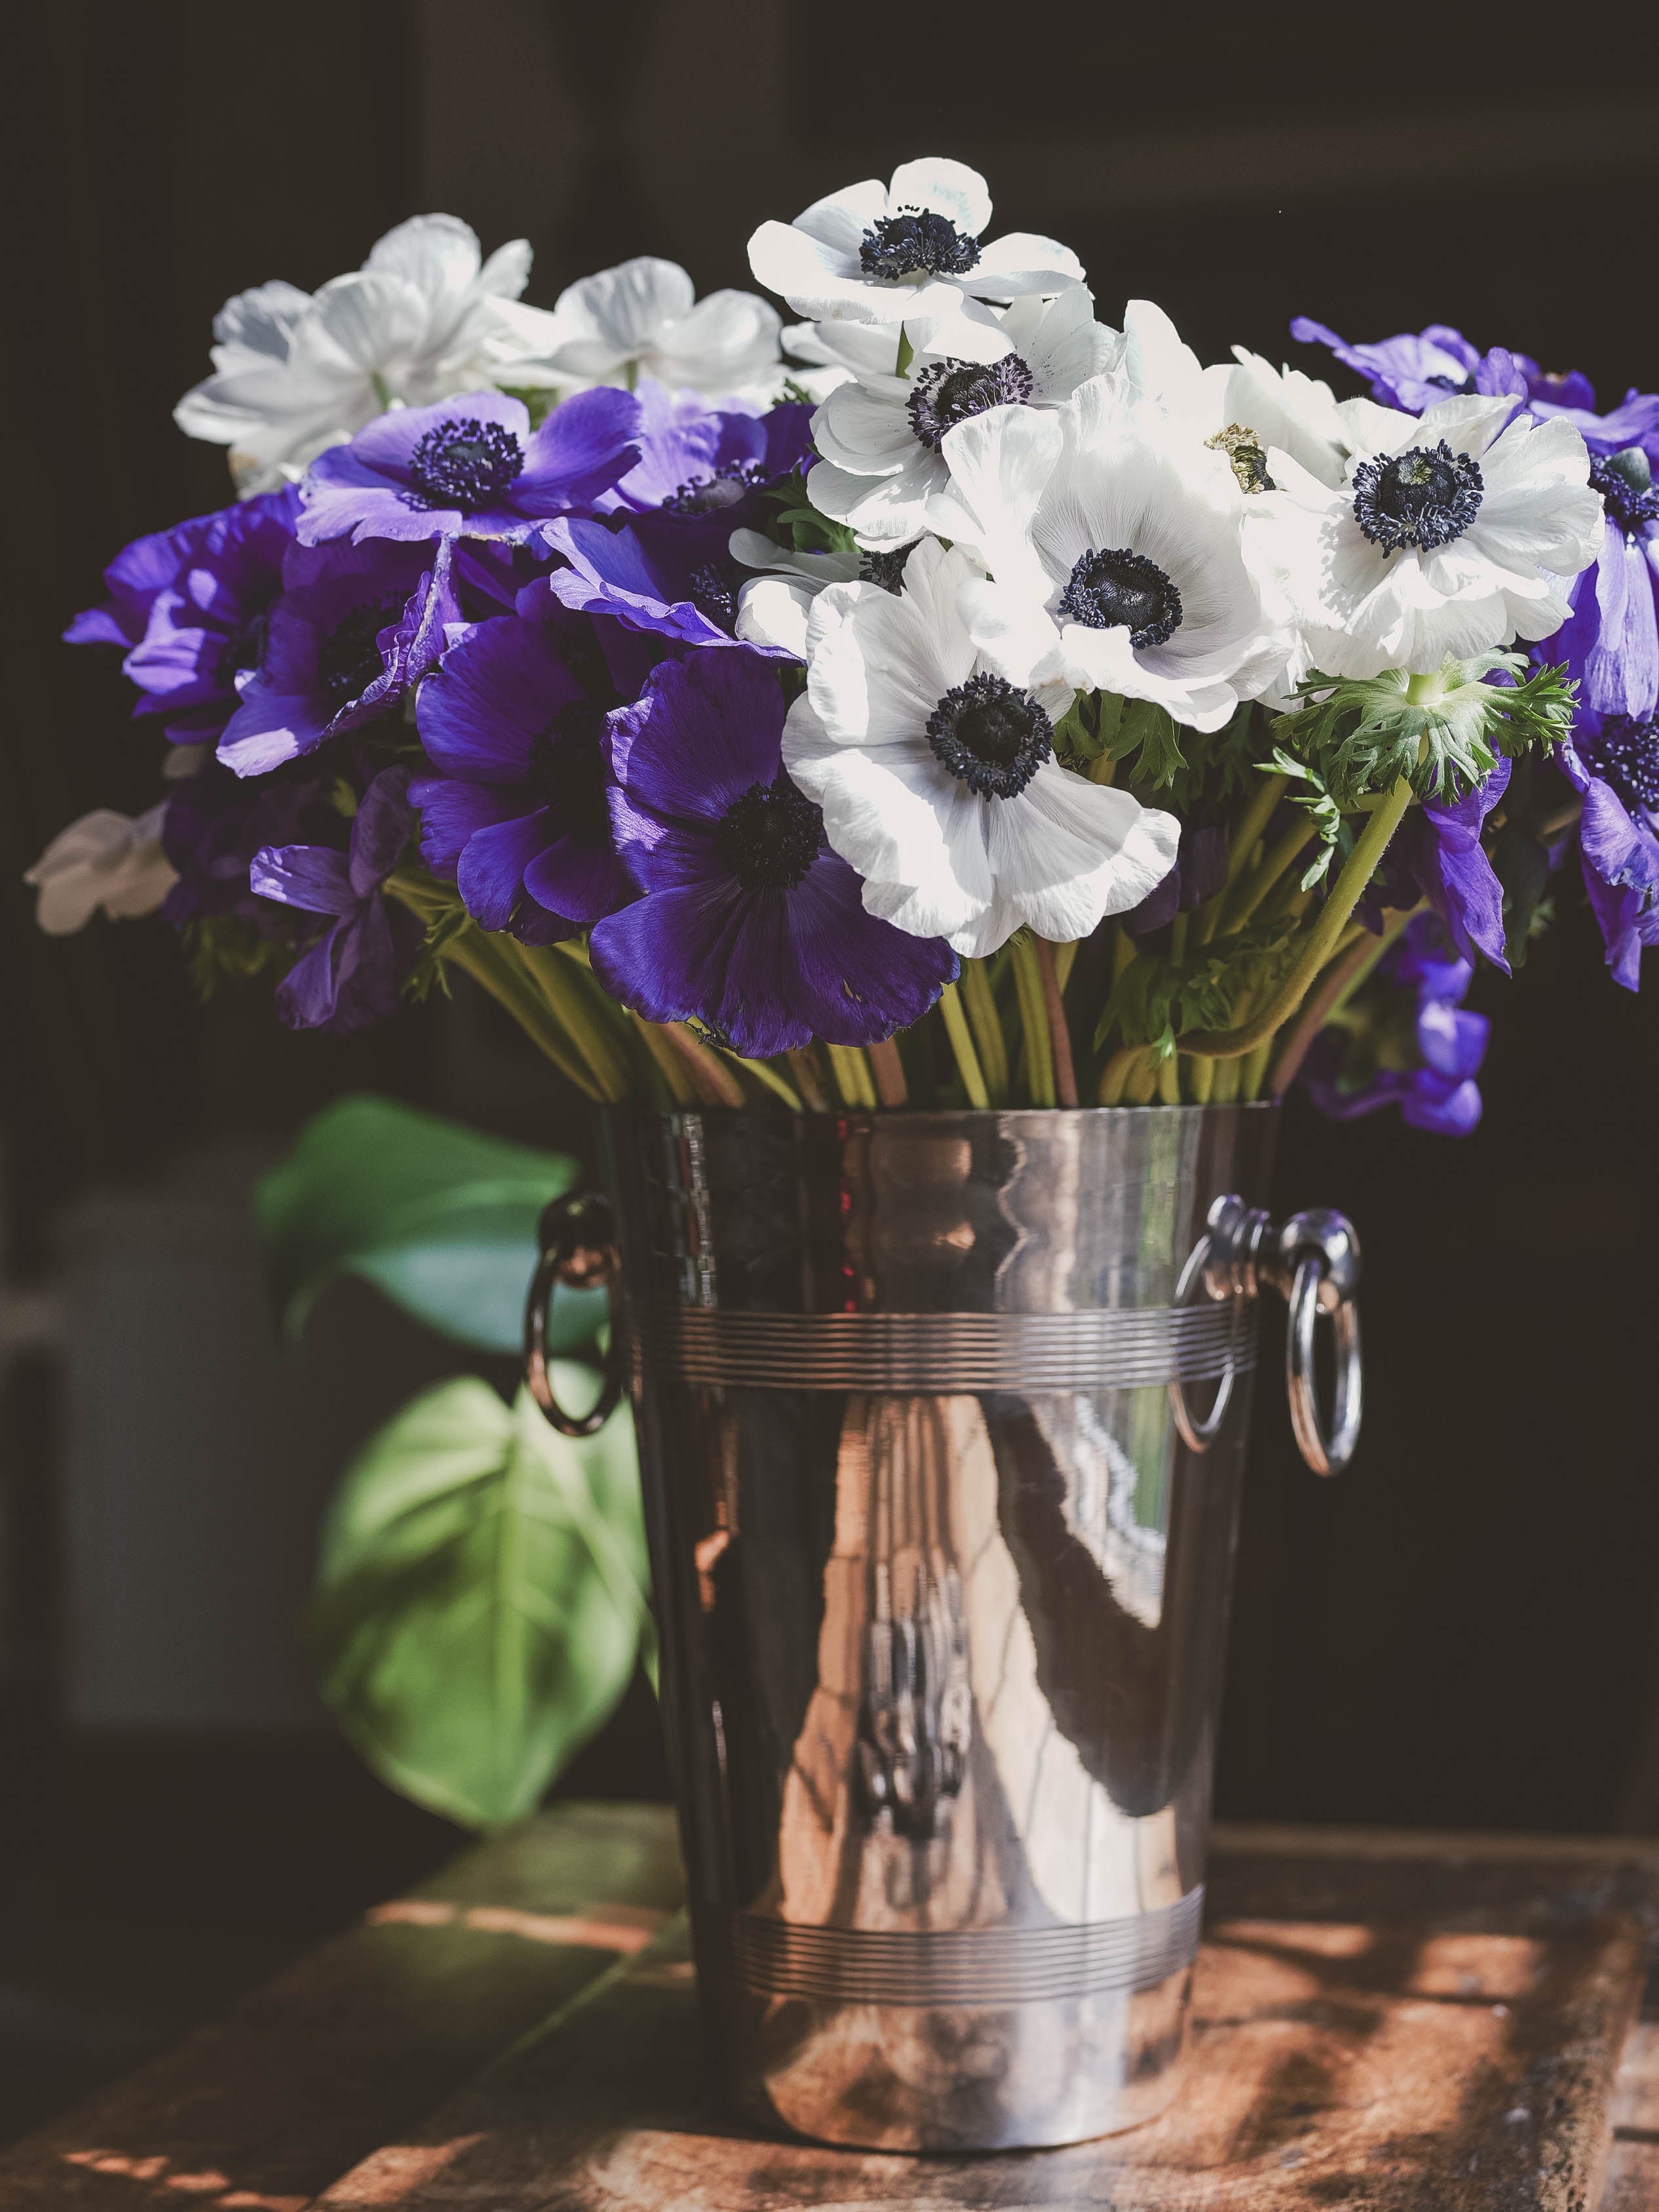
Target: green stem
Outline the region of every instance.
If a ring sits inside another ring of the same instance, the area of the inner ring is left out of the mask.
[[[1227,933],[1242,927],[1248,921],[1267,894],[1292,865],[1316,832],[1312,818],[1306,817],[1286,831],[1266,855],[1261,864],[1238,888],[1225,913],[1224,927]]]
[[[1198,1103],[1208,1103],[1212,1098],[1217,1065],[1214,1060],[1206,1055],[1189,1055],[1188,1060],[1188,1077],[1193,1101]]]
[[[843,1104],[856,1110],[875,1110],[878,1104],[874,1086],[863,1052],[860,1048],[826,1044],[832,1070]]]
[[[744,1068],[754,1078],[779,1097],[790,1110],[796,1112],[803,1110],[801,1098],[796,1091],[766,1060],[734,1055]]]
[[[1416,914],[1422,910],[1422,904],[1389,915],[1381,935],[1363,934],[1358,939],[1341,949],[1311,995],[1280,1051],[1273,1067],[1269,1087],[1273,1097],[1281,1098],[1294,1079],[1315,1037],[1357,991]]]
[[[1124,1103],[1126,1091],[1131,1077],[1146,1054],[1146,1048],[1139,1045],[1122,1048],[1109,1058],[1103,1070],[1097,1093],[1097,1103],[1103,1106],[1116,1106]]]
[[[1231,1031],[1195,1033],[1182,1040],[1184,1049],[1223,1059],[1241,1057],[1251,1052],[1294,1014],[1325,964],[1413,799],[1410,781],[1402,775],[1386,802],[1371,815],[1323,906],[1291,974],[1264,1010]]]
[[[1005,1036],[984,960],[969,957],[962,962],[961,990],[963,1003],[971,1030],[990,1107],[1006,1106],[1009,1094],[1009,1070]]]
[[[1012,964],[1024,1041],[1030,1104],[1041,1108],[1053,1107],[1055,1103],[1054,1064],[1047,1012],[1034,942],[1029,932],[1022,932],[1012,942]]]
[[[1276,773],[1264,779],[1240,820],[1230,846],[1227,873],[1220,890],[1198,908],[1194,918],[1196,942],[1207,943],[1214,933],[1230,894],[1248,865],[1250,854],[1288,787],[1288,778]]]
[[[609,1033],[609,1021],[589,1002],[588,993],[599,988],[587,980],[588,971],[552,946],[533,946],[503,939],[547,1000],[592,1072],[605,1103],[621,1103],[630,1089],[628,1066]]]
[[[991,1102],[957,984],[946,984],[941,994],[940,1006],[950,1042],[970,1107],[984,1109]]]
[[[497,941],[470,925],[443,945],[441,956],[446,964],[453,964],[472,976],[515,1020],[531,1040],[561,1073],[595,1103],[605,1103],[603,1091],[571,1041],[527,978],[501,952]]]
[[[1240,1097],[1248,1101],[1254,1101],[1259,1098],[1274,1040],[1269,1036],[1240,1062]]]
[[[1131,1070],[1123,1102],[1131,1106],[1145,1106],[1151,1103],[1158,1086],[1158,1071],[1152,1054],[1148,1051],[1142,1053]]]

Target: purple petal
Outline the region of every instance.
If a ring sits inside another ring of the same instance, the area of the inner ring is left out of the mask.
[[[486,929],[506,929],[524,893],[524,868],[546,845],[550,810],[543,805],[526,814],[474,832],[461,855],[456,878],[467,912]]]
[[[608,386],[574,394],[553,410],[529,439],[524,468],[512,488],[511,502],[515,511],[529,518],[556,517],[615,484],[639,458],[640,404],[632,394]]]
[[[447,653],[436,675],[423,684],[417,696],[416,718],[422,741],[434,766],[448,775],[489,782],[520,782],[526,773],[534,744],[560,708],[583,698],[582,689],[560,657],[556,639],[548,627],[513,616],[486,620],[464,643]]]
[[[345,854],[322,846],[294,845],[280,848],[264,847],[254,855],[248,877],[252,890],[258,896],[313,912],[337,915],[346,914],[357,902]]]
[[[423,860],[436,874],[453,875],[467,841],[478,830],[523,817],[527,804],[521,787],[492,785],[436,777],[422,777],[410,783],[410,799],[421,810],[421,849]]]
[[[526,866],[524,874],[525,890],[540,906],[573,922],[589,926],[629,903],[638,896],[638,887],[608,841],[602,842],[571,835],[552,842]]]
[[[609,744],[611,772],[627,799],[630,819],[640,813],[680,823],[718,822],[734,801],[756,783],[770,784],[778,775],[785,703],[773,663],[745,650],[694,654],[684,662],[665,662],[652,672],[640,701],[611,717]]]
[[[352,886],[359,897],[367,897],[393,869],[416,828],[416,811],[408,794],[412,770],[401,763],[380,772],[370,782],[359,804],[350,829],[349,872]]]

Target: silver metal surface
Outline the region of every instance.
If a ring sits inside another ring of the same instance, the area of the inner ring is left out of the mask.
[[[1079,2141],[1151,2118],[1174,2092],[1197,1930],[1220,1672],[1259,1305],[1243,1297],[1178,1305],[1176,1287],[1220,1196],[1255,1211],[1265,1201],[1276,1109],[1257,1106],[875,1115],[610,1112],[603,1126],[632,1358],[669,1730],[710,2045],[747,2114],[830,2141],[888,2148],[975,2149]],[[1207,1452],[1182,1442],[1168,1386],[1220,1378],[1231,1400]]]
[[[619,1267],[611,1201],[600,1193],[568,1193],[545,1207],[538,1228],[540,1255],[528,1293],[526,1310],[524,1373],[527,1389],[545,1419],[562,1434],[577,1438],[597,1433],[617,1407],[625,1382],[624,1352],[617,1332],[613,1330],[599,1396],[586,1413],[573,1417],[558,1402],[549,1372],[546,1351],[550,1303],[559,1283],[574,1289],[607,1289],[617,1281]]]
[[[1179,1309],[1200,1285],[1233,1316],[1267,1285],[1283,1294],[1291,1306],[1285,1351],[1286,1388],[1294,1433],[1306,1464],[1321,1476],[1340,1473],[1348,1465],[1358,1443],[1363,1419],[1363,1364],[1357,1294],[1362,1266],[1358,1236],[1346,1216],[1332,1209],[1307,1209],[1275,1228],[1265,1209],[1251,1208],[1235,1193],[1212,1202],[1204,1231],[1182,1270],[1174,1300]],[[1173,1365],[1168,1387],[1173,1417],[1183,1442],[1195,1453],[1208,1450],[1226,1415],[1236,1362],[1228,1362],[1207,1416],[1194,1416],[1183,1385],[1198,1372]],[[1322,1314],[1332,1322],[1335,1358],[1335,1393],[1332,1428],[1328,1431],[1319,1410],[1316,1375],[1315,1323]]]

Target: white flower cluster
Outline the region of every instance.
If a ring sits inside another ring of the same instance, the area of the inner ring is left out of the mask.
[[[784,756],[794,781],[822,804],[830,841],[866,878],[866,906],[913,932],[944,934],[964,955],[992,951],[1024,922],[1049,939],[1075,939],[1142,898],[1174,863],[1176,820],[1055,763],[1053,727],[1079,693],[1150,702],[1196,732],[1216,732],[1249,700],[1284,705],[1310,672],[1370,678],[1393,669],[1431,682],[1445,660],[1549,635],[1568,615],[1565,586],[1594,556],[1602,522],[1583,439],[1565,422],[1513,421],[1510,398],[1454,398],[1416,417],[1360,399],[1339,404],[1328,385],[1236,348],[1232,362],[1204,368],[1155,305],[1132,301],[1121,331],[1099,325],[1076,256],[1048,240],[1014,235],[981,246],[991,208],[982,179],[953,161],[922,161],[817,203],[790,224],[765,223],[750,243],[754,274],[816,325],[791,349],[848,372],[814,415],[811,503],[854,540],[849,551],[798,552],[739,532],[731,551],[757,574],[744,586],[738,634],[794,653],[807,664],[806,690],[790,713]]]

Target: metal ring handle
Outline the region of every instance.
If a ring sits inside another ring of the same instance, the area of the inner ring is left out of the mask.
[[[610,1417],[622,1395],[624,1373],[622,1334],[614,1316],[599,1398],[588,1413],[578,1418],[566,1413],[553,1393],[547,1359],[549,1309],[554,1291],[560,1283],[577,1290],[610,1287],[619,1279],[620,1265],[611,1202],[600,1193],[590,1190],[565,1194],[545,1208],[539,1226],[540,1255],[527,1295],[525,1325],[525,1381],[532,1396],[547,1421],[563,1436],[579,1438],[594,1435]]]
[[[1348,1465],[1358,1440],[1363,1411],[1363,1374],[1358,1308],[1352,1297],[1340,1294],[1330,1278],[1324,1254],[1309,1251],[1297,1263],[1291,1289],[1286,1339],[1286,1389],[1296,1440],[1309,1467],[1322,1476],[1340,1473]],[[1315,1323],[1322,1310],[1330,1316],[1337,1363],[1333,1430],[1326,1431],[1318,1405],[1315,1367]]]
[[[1172,1376],[1166,1385],[1171,1412],[1178,1431],[1189,1449],[1197,1455],[1207,1451],[1220,1431],[1231,1400],[1236,1370],[1230,1359],[1219,1379],[1209,1413],[1200,1420],[1191,1413],[1180,1378]],[[1172,1303],[1177,1310],[1186,1304],[1194,1284],[1202,1278],[1211,1253],[1212,1237],[1207,1229],[1188,1255],[1177,1282]]]

